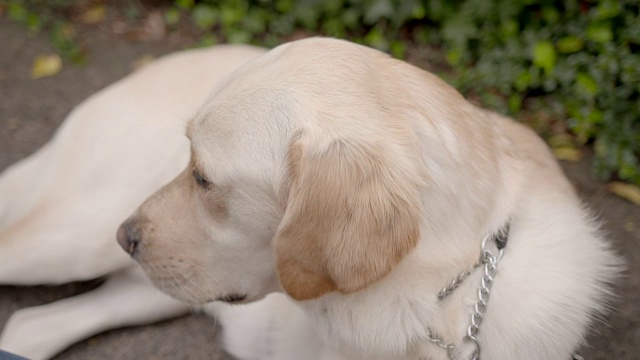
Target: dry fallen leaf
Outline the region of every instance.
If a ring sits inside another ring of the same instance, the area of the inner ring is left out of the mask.
[[[582,152],[578,149],[572,147],[566,146],[561,146],[563,147],[553,148],[552,150],[555,157],[559,160],[563,160],[572,162],[576,162],[582,160]]]
[[[640,206],[640,186],[621,182],[613,182],[608,185],[609,190],[616,195],[633,203]]]
[[[149,53],[138,58],[133,62],[133,66],[134,70],[137,70],[154,61],[155,57]]]
[[[31,71],[31,75],[32,79],[37,79],[45,77],[52,76],[58,73],[62,68],[62,61],[60,57],[56,54],[50,54],[48,55],[41,55],[36,58],[33,64]]]
[[[66,39],[70,39],[74,38],[77,34],[77,32],[73,24],[69,23],[66,23],[62,26],[60,34]]]
[[[6,128],[10,130],[14,130],[18,128],[20,124],[20,120],[17,118],[10,118],[6,121],[5,126]]]
[[[81,16],[81,21],[86,24],[95,24],[100,22],[104,20],[106,13],[106,8],[104,4],[97,4],[92,6],[85,10]]]
[[[549,143],[552,148],[567,147],[574,147],[575,141],[572,135],[571,135],[567,133],[559,133],[551,136],[548,140]]]
[[[142,41],[147,39],[147,33],[142,27],[138,27],[136,28],[131,28],[127,30],[125,36],[127,40],[136,42],[138,41]]]

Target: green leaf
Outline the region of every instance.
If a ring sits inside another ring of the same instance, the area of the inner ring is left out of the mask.
[[[175,8],[170,8],[165,11],[164,16],[165,21],[166,25],[170,27],[174,27],[179,23],[181,14],[179,10]]]
[[[227,36],[226,37],[228,42],[231,43],[248,43],[250,42],[252,38],[252,34],[242,29],[234,29],[227,32]]]
[[[553,24],[557,24],[560,18],[560,14],[558,10],[557,10],[555,6],[545,6],[542,11],[543,13],[543,17],[548,23]]]
[[[447,50],[446,58],[448,63],[454,66],[456,66],[460,64],[461,58],[461,53],[459,50],[453,49],[448,51]]]
[[[593,41],[600,43],[607,43],[612,41],[613,37],[613,33],[610,24],[596,24],[588,27],[586,34],[587,38]]]
[[[268,14],[264,10],[256,8],[252,8],[249,13],[242,21],[242,26],[248,33],[256,35],[266,32]]]
[[[40,16],[38,14],[34,13],[29,13],[27,16],[26,20],[26,24],[29,30],[36,32],[42,29],[43,25],[44,25],[42,20]]]
[[[404,59],[406,54],[406,45],[404,42],[398,41],[393,41],[390,47],[390,51],[393,57],[400,59]]]
[[[601,2],[600,0],[595,12],[596,19],[600,20],[604,20],[616,17],[620,14],[622,10],[622,6],[618,0],[605,0]]]
[[[389,43],[385,37],[384,37],[383,33],[376,28],[372,28],[369,32],[364,39],[366,44],[380,50],[385,51],[389,49]]]
[[[592,96],[596,94],[598,89],[598,86],[594,79],[588,75],[584,73],[579,73],[576,78],[576,81],[584,91],[588,94]]]
[[[196,45],[196,47],[208,47],[216,44],[217,43],[217,39],[212,35],[205,35],[200,39]]]
[[[364,22],[369,25],[373,25],[383,18],[390,18],[394,13],[394,8],[389,0],[375,0],[367,9],[364,15]]]
[[[295,10],[295,15],[297,20],[301,23],[304,28],[314,30],[312,29],[317,29],[318,25],[318,19],[321,14],[310,7],[300,7]],[[348,22],[344,21],[345,25]],[[344,20],[344,15],[342,19]]]
[[[280,39],[276,36],[272,34],[267,34],[265,39],[263,45],[269,48],[272,48],[280,44]]]
[[[324,10],[328,15],[335,16],[339,15],[340,12],[346,7],[345,4],[344,0],[322,0],[317,3],[321,3]],[[311,0],[309,1],[313,1],[315,0]],[[296,0],[291,0],[294,1]]]
[[[337,18],[332,18],[328,20],[324,24],[323,28],[326,33],[330,36],[341,38],[345,36],[346,35],[346,31],[343,23]]]
[[[283,13],[287,13],[291,12],[294,8],[296,3],[292,0],[276,0],[275,3],[275,7],[278,12]]]
[[[66,59],[76,64],[81,64],[86,62],[87,58],[85,51],[83,50],[75,40],[76,34],[75,29],[71,23],[59,22],[58,21],[50,32],[50,40],[52,45],[58,53]]]
[[[522,106],[522,98],[518,93],[514,93],[509,96],[508,103],[509,109],[512,113],[516,113],[520,111]]]
[[[425,44],[429,43],[430,39],[431,29],[430,29],[426,27],[419,30],[414,33],[414,40],[418,42],[420,44]]]
[[[213,28],[217,21],[217,15],[215,10],[209,5],[199,4],[192,10],[192,17],[195,24],[199,29],[204,31]]]
[[[503,22],[500,29],[502,38],[506,41],[508,39],[514,38],[518,35],[519,26],[518,22],[512,19],[507,21]]]
[[[247,14],[247,10],[244,6],[230,5],[226,5],[228,6],[223,5],[220,9],[220,19],[223,26],[227,27],[231,27],[237,25]]]
[[[546,74],[550,74],[553,70],[556,62],[556,52],[551,42],[545,41],[535,43],[533,51],[533,63],[535,66],[544,70]]]
[[[442,34],[445,40],[452,43],[456,48],[465,49],[469,40],[478,36],[478,29],[474,23],[464,14],[459,14],[454,16],[444,23],[442,30]]]
[[[359,24],[359,20],[360,16],[359,12],[354,9],[347,9],[343,12],[342,17],[342,21],[347,28],[352,28],[350,29],[356,28]]]
[[[413,19],[423,19],[427,14],[426,15],[426,10],[422,3],[418,2],[413,7],[411,15]]]
[[[280,35],[280,36],[284,35],[289,34],[294,31],[295,19],[291,16],[287,15],[283,15],[278,17],[277,21],[271,21],[269,24],[269,31],[274,35]]]
[[[584,44],[583,40],[575,36],[567,36],[560,39],[556,44],[559,52],[562,53],[574,53],[582,50]]]
[[[9,5],[8,11],[8,15],[11,20],[18,21],[24,21],[26,20],[29,13],[26,8],[22,5],[14,2]]]
[[[517,76],[514,82],[514,85],[515,89],[521,92],[524,91],[529,88],[529,87],[531,83],[532,77],[528,69],[521,73]]]
[[[175,3],[178,8],[183,9],[189,9],[193,8],[194,4],[194,0],[176,0]]]

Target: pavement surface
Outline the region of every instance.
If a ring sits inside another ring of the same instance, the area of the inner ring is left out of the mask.
[[[86,66],[67,65],[55,76],[32,81],[29,74],[33,60],[37,55],[53,52],[46,34],[32,35],[23,27],[0,17],[0,171],[34,151],[46,142],[71,109],[94,92],[129,73],[135,61],[147,55],[159,56],[188,46],[194,40],[172,36],[155,40],[127,41],[103,26],[89,29],[82,35],[88,42],[89,61]],[[563,167],[583,198],[603,221],[603,225],[619,252],[627,258],[629,266],[626,276],[617,287],[618,300],[613,313],[602,323],[596,324],[586,346],[580,352],[585,359],[640,359],[640,208],[609,193],[604,182],[597,179],[591,174],[589,166],[591,155],[587,152],[585,159],[576,163],[562,163]],[[114,330],[93,337],[71,347],[55,358],[57,359],[232,359],[221,351],[217,338],[219,331],[213,319],[197,314],[148,326]],[[82,293],[98,286],[101,280],[59,286],[21,287],[0,286],[0,330],[13,311],[25,307],[37,305]],[[419,67],[430,67],[425,61],[428,57],[415,53],[410,57]]]

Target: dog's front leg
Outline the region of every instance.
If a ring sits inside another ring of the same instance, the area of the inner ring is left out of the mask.
[[[171,298],[152,287],[139,267],[132,267],[109,278],[106,283],[95,290],[75,297],[40,306],[23,309],[13,314],[7,323],[0,338],[0,348],[36,360],[50,358],[71,345],[90,336],[106,330],[127,326],[146,324],[186,314],[191,308],[187,305]]]

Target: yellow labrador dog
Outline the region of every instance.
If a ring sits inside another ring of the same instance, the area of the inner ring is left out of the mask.
[[[309,39],[283,45],[245,65],[218,85],[188,127],[192,155],[187,168],[174,180],[150,198],[118,229],[118,242],[139,263],[156,286],[175,298],[199,305],[216,300],[248,304],[280,290],[290,296],[333,352],[327,358],[364,359],[468,359],[475,355],[494,360],[533,359],[568,359],[581,343],[593,319],[606,309],[611,284],[621,266],[545,145],[531,130],[509,119],[470,104],[460,94],[432,74],[368,48],[333,39]],[[241,327],[227,343],[250,353],[251,342],[243,343]],[[276,302],[293,315],[299,315],[281,296]]]
[[[8,168],[0,177],[0,284],[24,285],[65,283],[113,274],[102,287],[89,293],[47,305],[20,310],[9,319],[0,337],[0,349],[11,351],[35,360],[48,358],[77,341],[107,329],[151,322],[187,313],[190,307],[163,294],[153,287],[136,264],[120,250],[114,239],[118,226],[143,200],[178,174],[189,161],[189,142],[184,136],[187,121],[201,106],[212,86],[244,63],[264,53],[262,49],[245,46],[219,46],[208,49],[187,51],[163,58],[90,97],[71,113],[51,141],[30,157]]]

